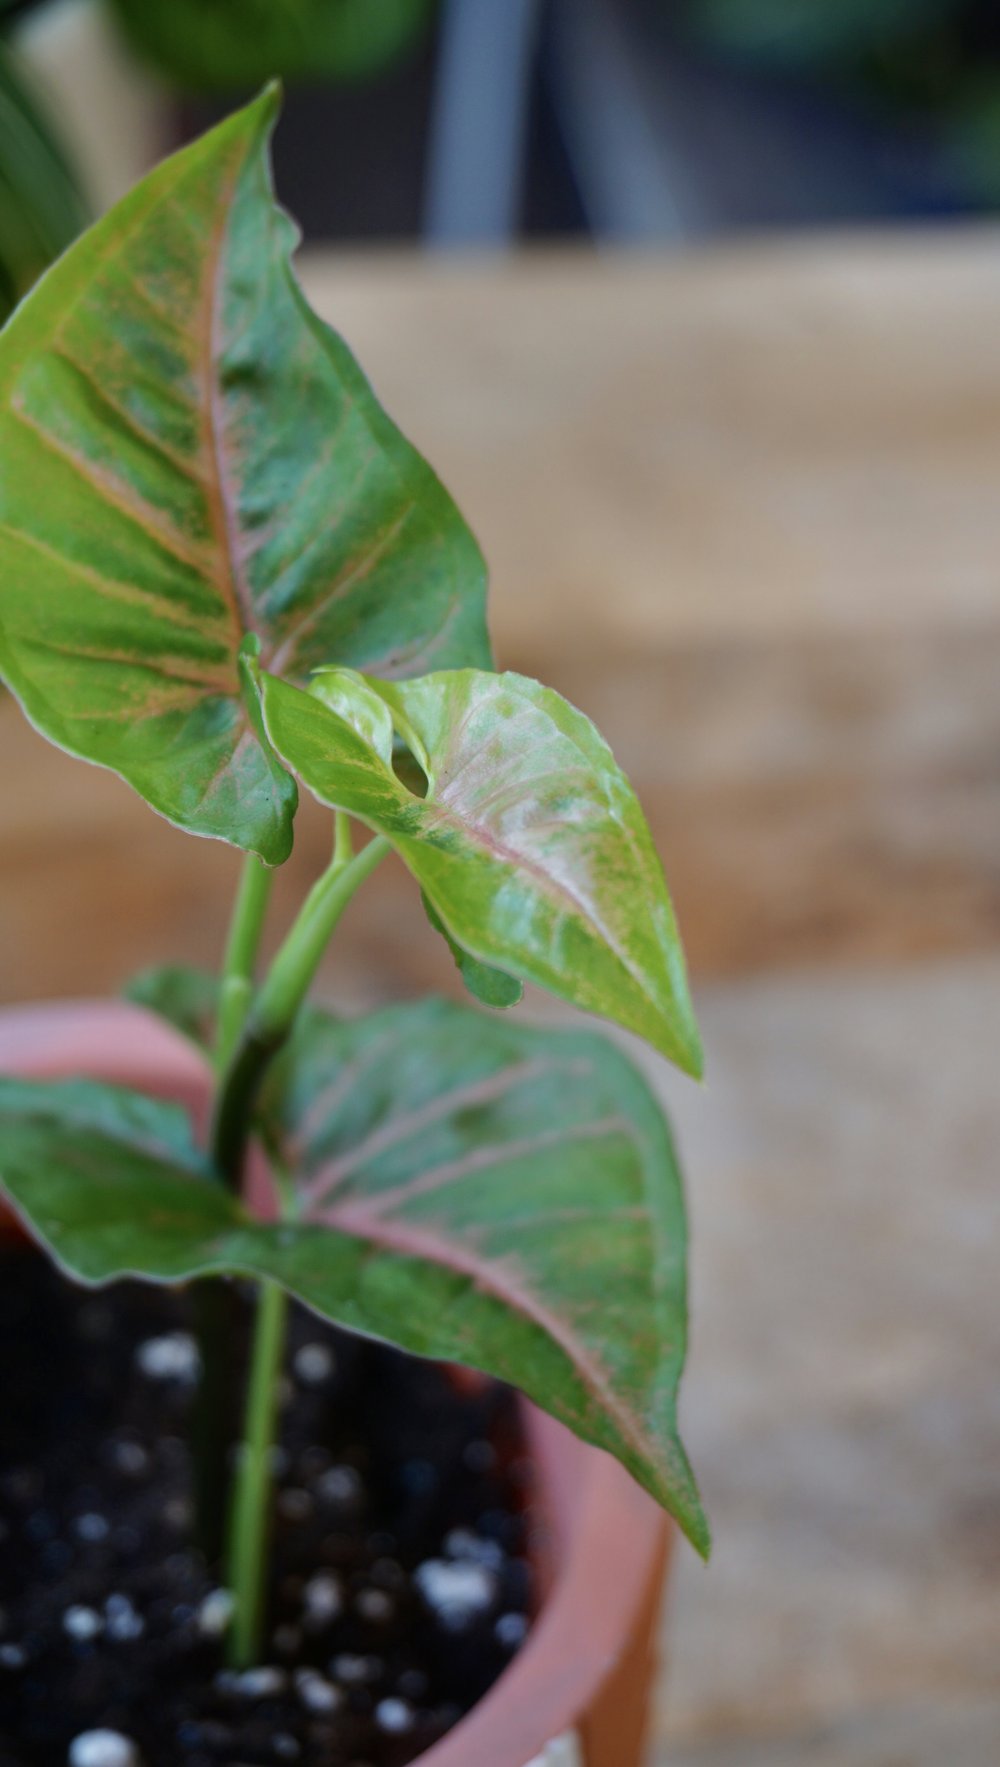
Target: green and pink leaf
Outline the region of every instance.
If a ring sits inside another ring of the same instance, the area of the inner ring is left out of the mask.
[[[224,1273],[268,1277],[347,1328],[388,1340],[416,1353],[462,1362],[515,1384],[585,1439],[613,1453],[678,1520],[700,1551],[707,1551],[708,1531],[677,1429],[676,1402],[686,1343],[685,1218],[680,1178],[668,1128],[645,1082],[616,1049],[594,1034],[532,1030],[475,1010],[432,1000],[345,1024],[315,1013],[305,1020],[272,1076],[263,1105],[264,1136],[295,1189],[295,1218],[271,1225],[251,1218],[242,1203],[210,1178],[179,1111],[102,1085],[0,1081],[0,1181],[27,1223],[71,1274],[95,1283],[131,1273],[166,1282]]]
[[[310,694],[266,675],[262,681],[265,723],[274,748],[320,801],[353,814],[394,843],[453,944],[470,957],[520,981],[535,983],[642,1036],[688,1073],[701,1073],[701,1049],[687,985],[683,954],[662,868],[635,793],[592,723],[553,691],[519,675],[456,669],[394,684],[367,677],[356,687],[359,701],[376,693],[391,713],[393,726],[426,776],[426,794],[412,792],[394,770],[384,730],[378,747],[347,709],[348,691],[340,670],[336,698],[329,698],[321,676]]]
[[[119,772],[158,810],[192,832],[223,838],[276,864],[290,851],[296,791],[244,694],[239,661],[243,639],[253,633],[268,668],[303,681],[315,665],[339,661],[392,676],[460,663],[489,666],[483,561],[473,538],[438,480],[383,412],[344,342],[308,308],[290,267],[295,231],[272,197],[267,146],[279,102],[272,90],[158,167],[66,253],[15,313],[0,339],[0,671],[39,730],[66,750]]]

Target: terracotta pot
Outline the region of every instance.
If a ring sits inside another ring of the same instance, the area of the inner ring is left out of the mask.
[[[609,1456],[586,1446],[525,1400],[523,1426],[538,1469],[539,1498],[552,1544],[543,1605],[525,1644],[492,1689],[444,1740],[420,1757],[420,1767],[547,1767],[637,1767],[642,1757],[658,1610],[673,1532],[662,1513]],[[43,1077],[83,1074],[128,1085],[185,1103],[200,1126],[208,1107],[209,1073],[197,1053],[166,1026],[139,1009],[117,1002],[81,1002],[54,1006],[31,1006],[0,1013],[0,1071]]]

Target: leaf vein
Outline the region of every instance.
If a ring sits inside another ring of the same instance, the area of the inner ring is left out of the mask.
[[[417,507],[417,499],[409,500],[388,526],[379,533],[365,550],[361,558],[345,573],[339,574],[326,592],[306,610],[284,638],[271,663],[272,672],[281,674],[299,648],[304,635],[311,631],[328,610],[366,578],[401,531],[406,522]]]
[[[156,452],[176,470],[199,488],[204,488],[203,478],[197,467],[154,432],[141,423],[128,408],[115,398],[87,365],[63,346],[54,344],[52,353],[69,367],[86,385],[91,394],[99,400],[120,424],[127,428],[140,444]]]
[[[329,1225],[343,1227],[347,1218],[358,1221],[382,1220],[386,1216],[431,1193],[459,1184],[466,1178],[514,1160],[530,1157],[551,1147],[579,1141],[605,1139],[614,1134],[624,1134],[631,1139],[631,1128],[625,1118],[614,1115],[569,1129],[555,1128],[496,1145],[484,1147],[422,1172],[402,1183],[365,1196],[358,1200],[350,1199],[323,1210],[321,1218]]]
[[[376,1129],[351,1148],[321,1168],[301,1193],[306,1207],[327,1198],[361,1167],[390,1149],[451,1114],[498,1103],[519,1087],[550,1074],[560,1073],[571,1075],[589,1072],[590,1064],[583,1060],[569,1061],[534,1059],[523,1061],[444,1092],[379,1124]]]
[[[126,487],[124,482],[65,442],[28,412],[19,400],[13,399],[10,406],[13,418],[33,434],[44,447],[66,463],[101,500],[110,504],[165,552],[203,578],[208,574],[208,562],[202,550],[194,545],[147,500]]]
[[[583,1382],[590,1397],[600,1405],[632,1452],[642,1461],[653,1464],[662,1471],[665,1465],[658,1441],[616,1389],[611,1377],[597,1353],[579,1337],[568,1320],[559,1317],[532,1288],[511,1259],[490,1261],[434,1227],[359,1218],[349,1221],[345,1216],[337,1223],[343,1230],[371,1240],[374,1249],[431,1262],[454,1273],[469,1278],[478,1290],[495,1298],[542,1331],[562,1350]]]
[[[39,552],[57,566],[89,583],[97,593],[117,604],[147,612],[184,630],[201,636],[205,636],[205,620],[199,613],[152,591],[105,576],[84,563],[59,550],[28,530],[0,521],[0,532],[10,540]],[[230,691],[229,678],[207,668],[203,678],[206,685],[214,686],[221,692]]]

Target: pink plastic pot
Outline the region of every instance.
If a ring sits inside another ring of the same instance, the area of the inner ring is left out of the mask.
[[[639,1767],[645,1732],[657,1620],[672,1531],[659,1509],[608,1456],[584,1445],[546,1415],[524,1401],[524,1428],[538,1469],[540,1499],[552,1542],[543,1606],[523,1648],[484,1699],[437,1745],[419,1759],[422,1767],[541,1767],[548,1744],[572,1736],[579,1754],[559,1752],[559,1767],[578,1758],[583,1767]],[[31,1006],[0,1013],[0,1071],[39,1077],[84,1075],[129,1085],[185,1103],[200,1126],[208,1109],[210,1075],[196,1052],[167,1027],[140,1009],[119,1002],[81,1002],[50,1006]]]

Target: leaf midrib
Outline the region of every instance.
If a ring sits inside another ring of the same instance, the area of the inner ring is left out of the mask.
[[[512,1259],[502,1263],[482,1258],[433,1229],[378,1217],[352,1220],[346,1204],[337,1213],[339,1230],[364,1240],[388,1254],[420,1259],[470,1279],[479,1292],[489,1294],[547,1335],[567,1357],[586,1391],[613,1423],[623,1442],[642,1463],[654,1466],[664,1478],[669,1474],[655,1437],[618,1394],[600,1358],[583,1343],[570,1324],[552,1312],[516,1270]]]
[[[224,424],[216,366],[221,359],[219,348],[221,276],[220,270],[234,194],[242,171],[242,162],[239,158],[221,195],[210,239],[200,321],[199,370],[203,393],[201,436],[206,467],[205,484],[209,520],[221,568],[215,572],[216,585],[228,605],[234,629],[233,662],[233,692],[238,698],[239,688],[236,657],[243,638],[250,632],[258,634],[264,646],[265,635],[255,619],[250,590],[240,571],[238,521],[235,492],[227,466]]]
[[[302,1199],[307,1205],[329,1197],[344,1181],[394,1147],[458,1112],[497,1106],[520,1087],[557,1072],[569,1075],[589,1070],[583,1059],[562,1061],[536,1056],[477,1076],[388,1117],[359,1141],[322,1165],[303,1188]]]
[[[486,1171],[575,1142],[606,1139],[620,1134],[631,1140],[631,1130],[627,1120],[615,1113],[571,1127],[559,1126],[499,1143],[487,1143],[453,1159],[420,1171],[397,1184],[348,1198],[316,1212],[314,1219],[327,1225],[340,1227],[348,1220],[359,1222],[381,1219],[414,1201],[459,1184]]]
[[[590,904],[561,880],[546,870],[527,854],[507,844],[486,824],[439,798],[429,798],[424,800],[414,799],[428,821],[428,812],[436,812],[440,820],[448,823],[458,832],[478,841],[479,845],[516,871],[526,871],[535,879],[542,893],[557,908],[579,914],[593,934],[604,943],[624,972],[655,1011],[661,1010],[646,978],[622,951],[618,942]],[[493,961],[495,954],[475,949],[475,942],[459,937],[471,953],[487,963]]]

